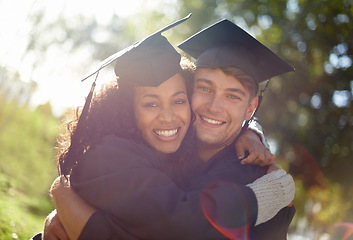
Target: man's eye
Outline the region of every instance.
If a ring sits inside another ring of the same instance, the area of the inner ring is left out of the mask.
[[[203,86],[199,86],[198,89],[201,91],[205,92],[209,92],[211,90],[208,88]]]
[[[238,96],[234,95],[228,95],[228,98],[233,99],[240,99]]]

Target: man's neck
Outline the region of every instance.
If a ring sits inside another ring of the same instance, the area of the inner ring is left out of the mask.
[[[226,147],[224,146],[220,146],[222,147],[206,144],[198,142],[197,144],[197,148],[199,159],[203,161],[203,162],[207,162],[209,160],[216,154],[220,151]]]

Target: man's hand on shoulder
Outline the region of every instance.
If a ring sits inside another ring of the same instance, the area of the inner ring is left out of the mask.
[[[235,149],[237,153],[238,157],[241,161],[242,164],[250,164],[255,165],[266,166],[270,165],[274,162],[276,157],[271,153],[261,141],[258,135],[253,130],[248,129],[239,137],[235,144]]]

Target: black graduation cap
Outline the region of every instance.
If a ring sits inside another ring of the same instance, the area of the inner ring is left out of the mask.
[[[75,132],[72,136],[71,140],[71,144],[68,150],[67,159],[76,159],[75,154],[84,146],[80,143],[81,139],[81,134],[85,129],[84,123],[89,109],[99,71],[111,63],[116,60],[115,70],[116,75],[120,77],[120,81],[126,81],[131,84],[138,86],[157,86],[177,73],[181,71],[180,62],[181,56],[161,33],[187,20],[191,15],[190,13],[188,16],[173,23],[165,27],[142,40],[114,54],[102,61],[99,67],[81,80],[83,81],[96,73],[96,76],[86,100],[77,124]],[[60,168],[61,174],[68,174],[70,167],[70,163],[65,162],[60,164]]]
[[[240,68],[255,79],[259,83],[270,78],[287,72],[294,71],[294,68],[284,61],[270,50],[245,31],[227,19],[224,19],[200,31],[178,45],[178,47],[191,56],[196,59],[196,67],[203,67],[214,68],[226,66],[234,66]]]
[[[131,84],[139,86],[157,86],[177,73],[181,71],[180,62],[181,56],[169,42],[161,33],[169,29],[174,27],[188,19],[191,15],[191,14],[161,29],[142,40],[114,54],[103,60],[98,68],[86,76],[82,81],[95,74],[114,61],[116,61],[115,67],[114,67],[116,75],[120,77],[120,81],[127,81]]]

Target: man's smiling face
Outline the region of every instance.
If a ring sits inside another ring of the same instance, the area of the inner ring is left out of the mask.
[[[218,148],[219,150],[232,143],[240,132],[243,121],[250,119],[257,105],[257,97],[253,98],[249,90],[244,87],[235,77],[226,74],[220,69],[200,68],[196,70],[194,77],[194,90],[192,98],[192,108],[196,116],[194,124],[196,130],[199,143],[214,148]]]

